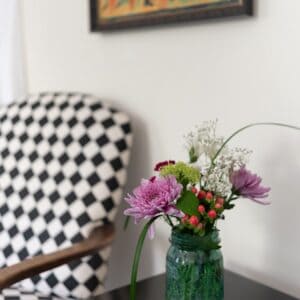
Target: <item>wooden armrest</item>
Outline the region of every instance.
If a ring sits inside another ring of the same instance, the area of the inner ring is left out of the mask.
[[[71,261],[94,253],[107,246],[112,242],[114,235],[114,228],[112,224],[107,224],[93,230],[88,238],[67,248],[50,254],[42,255],[27,259],[14,265],[1,269],[0,270],[0,291],[5,288],[17,282],[27,278],[67,263],[71,262]]]

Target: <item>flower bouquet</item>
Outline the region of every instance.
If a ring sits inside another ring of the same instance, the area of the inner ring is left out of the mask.
[[[172,228],[171,243],[167,256],[166,273],[167,282],[166,289],[166,300],[222,300],[224,296],[223,271],[223,260],[217,226],[217,221],[225,218],[225,210],[233,209],[238,198],[247,198],[264,205],[271,203],[266,200],[270,188],[261,185],[261,178],[246,168],[250,152],[243,148],[228,148],[228,142],[238,133],[250,127],[260,125],[273,125],[299,129],[298,127],[277,123],[257,123],[248,125],[238,130],[226,139],[216,135],[216,121],[204,123],[186,136],[186,146],[189,158],[188,162],[169,160],[157,164],[154,169],[157,173],[149,179],[143,179],[137,188],[125,198],[131,208],[125,209],[125,215],[133,217],[136,224],[145,219],[148,220],[141,233],[136,249],[132,271],[130,297],[134,300],[136,296],[136,282],[138,266],[144,240],[147,232],[152,239],[154,232],[153,223],[159,218],[163,218]]]

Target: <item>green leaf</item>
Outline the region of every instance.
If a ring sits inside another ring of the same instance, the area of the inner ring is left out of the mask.
[[[130,222],[130,216],[126,216],[126,218],[123,225],[123,230],[125,231],[127,229]]]
[[[191,215],[200,216],[200,214],[198,211],[199,201],[195,194],[190,191],[184,191],[181,197],[177,200],[176,207],[180,210],[186,214]]]
[[[195,150],[193,146],[189,151],[190,164],[191,163],[192,163],[196,162],[198,158],[195,152]]]
[[[217,232],[213,232],[204,236],[200,239],[201,249],[208,251],[221,248],[220,244],[220,240],[218,237],[218,236]]]
[[[227,210],[231,209],[235,207],[235,204],[233,204],[229,202],[225,202],[224,205],[224,209],[228,209]]]
[[[140,234],[138,242],[136,247],[133,264],[132,267],[131,276],[130,295],[130,300],[135,300],[136,298],[136,282],[138,270],[139,263],[144,242],[147,233],[149,229],[152,224],[158,217],[158,216],[149,220],[144,226]]]

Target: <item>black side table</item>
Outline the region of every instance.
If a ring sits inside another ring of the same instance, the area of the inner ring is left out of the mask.
[[[231,272],[225,270],[225,296],[224,300],[295,300],[297,299],[283,293],[261,284]],[[163,274],[138,282],[137,287],[137,300],[164,300],[165,284],[165,275]],[[95,298],[94,300],[129,300],[129,286],[125,286]]]

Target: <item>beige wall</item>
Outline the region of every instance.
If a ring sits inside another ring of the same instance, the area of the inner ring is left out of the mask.
[[[237,20],[215,21],[176,26],[101,34],[89,33],[88,0],[24,0],[24,23],[29,90],[33,92],[48,90],[64,90],[88,92],[107,99],[131,114],[135,131],[135,143],[129,181],[128,190],[137,184],[141,176],[148,177],[155,162],[169,158],[186,159],[182,143],[182,135],[192,126],[204,120],[218,118],[220,122],[220,131],[225,134],[249,122],[268,120],[300,124],[300,90],[299,86],[300,70],[300,0],[258,0],[256,17]],[[299,231],[300,209],[300,191],[299,187],[300,169],[300,134],[283,129],[267,128],[255,128],[235,139],[235,144],[245,145],[254,150],[251,166],[264,177],[264,182],[272,186],[271,198],[274,203],[268,207],[259,206],[247,200],[241,200],[237,208],[227,214],[227,220],[221,224],[226,267],[300,297],[300,236]],[[132,226],[125,234],[121,229],[123,218],[120,211],[118,222],[120,228],[112,256],[108,289],[128,282],[133,252],[139,228]],[[155,241],[146,243],[140,276],[144,277],[164,271],[164,261],[168,242],[169,228],[159,224]]]

